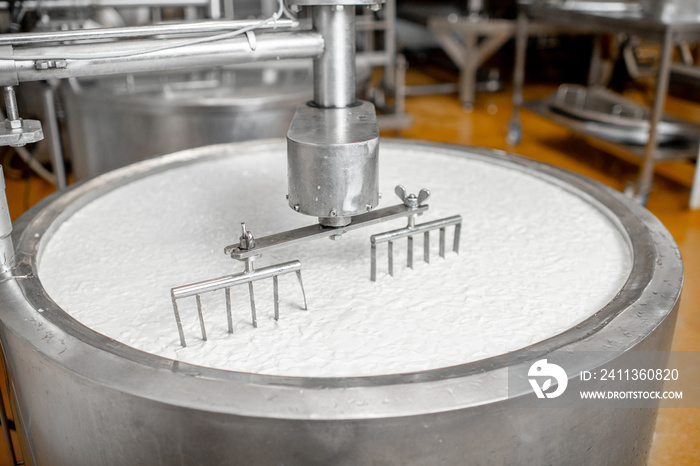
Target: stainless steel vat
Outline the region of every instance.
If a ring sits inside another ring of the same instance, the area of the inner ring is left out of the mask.
[[[627,239],[634,258],[628,281],[612,301],[584,322],[556,336],[514,353],[452,367],[409,374],[348,378],[281,377],[224,371],[189,365],[138,351],[97,333],[73,320],[46,294],[36,273],[43,242],[72,214],[92,200],[123,185],[169,169],[219,157],[232,157],[269,142],[243,143],[197,149],[136,164],[74,186],[61,195],[47,199],[15,222],[13,236],[18,262],[12,277],[0,282],[0,339],[17,399],[16,408],[23,435],[26,464],[69,465],[278,464],[398,464],[403,465],[462,464],[645,464],[656,417],[655,409],[548,409],[512,408],[520,395],[507,396],[508,368],[535,353],[543,356],[555,350],[607,352],[587,362],[586,370],[601,366],[610,351],[625,353],[634,350],[668,350],[683,278],[680,254],[670,234],[650,212],[616,192],[577,175],[498,151],[402,141],[382,141],[382,149],[401,151],[422,146],[428,158],[431,152],[473,159],[519,171],[549,182],[581,197],[609,217]],[[571,377],[570,387],[579,383]]]
[[[577,121],[584,126],[587,132],[613,142],[641,145],[647,144],[649,137],[649,108],[602,88],[590,88],[574,84],[561,84],[556,93],[547,99],[549,108],[563,117]],[[696,140],[700,127],[696,124],[663,114],[663,119],[657,123],[657,137],[659,144],[687,146]]]
[[[312,98],[312,71],[310,62],[295,63],[287,61],[283,63],[234,69],[220,69],[198,72],[158,75],[131,75],[114,78],[88,79],[65,81],[60,89],[65,109],[73,173],[76,179],[93,176],[154,156],[205,145],[285,136],[297,105]]]

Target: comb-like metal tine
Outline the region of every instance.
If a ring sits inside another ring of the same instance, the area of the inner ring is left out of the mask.
[[[388,244],[388,269],[390,276],[394,276],[393,257],[393,241],[389,241]]]
[[[430,263],[430,231],[439,230],[439,251],[440,257],[445,257],[446,242],[446,228],[453,225],[455,226],[455,236],[453,246],[455,252],[459,253],[459,240],[461,229],[462,216],[457,215],[420,224],[416,224],[409,221],[409,225],[403,228],[373,235],[370,237],[370,241],[373,261],[372,280],[376,282],[376,248],[378,244],[384,243],[388,243],[388,248],[389,274],[393,275],[393,242],[403,238],[407,238],[407,267],[412,269],[414,264],[414,237],[419,234],[423,233],[423,258],[426,263]]]
[[[226,306],[228,326],[228,332],[233,334],[232,308],[231,310],[231,299],[230,288],[226,288],[225,290]]]
[[[297,260],[265,267],[256,270],[250,260],[246,264],[246,270],[240,273],[221,277],[172,288],[171,295],[175,317],[182,347],[186,346],[184,334],[177,302],[179,298],[195,297],[203,340],[207,340],[200,294],[221,290],[225,291],[226,305],[229,333],[233,332],[233,323],[230,288],[239,285],[248,284],[251,309],[252,325],[257,328],[257,318],[253,283],[258,280],[272,278],[274,293],[274,312],[275,320],[279,320],[279,308],[280,304],[279,293],[279,275],[296,272],[304,300],[304,309],[308,311],[308,305],[301,275],[301,263]]]
[[[461,232],[461,223],[459,223],[455,225],[454,237],[453,250],[455,253],[459,253],[459,249]]]
[[[303,297],[304,303],[304,310],[308,310],[308,308],[306,296],[304,288],[301,274],[301,270],[297,270],[296,273],[301,289]]]
[[[278,281],[278,277],[277,275],[273,276],[273,277],[274,309],[274,317],[276,321],[279,320],[279,304]]]
[[[254,293],[253,285],[252,281],[248,283],[249,287],[249,293],[250,297],[251,309],[252,323],[255,328],[257,328],[257,321],[255,304]]]
[[[445,257],[446,235],[446,229],[447,228],[443,227],[439,229],[439,256],[443,258]]]
[[[200,324],[202,336],[202,339],[206,342],[207,338],[205,327],[202,310],[201,300],[200,295],[196,295],[196,302],[198,313]]]
[[[425,231],[427,232],[424,232],[424,260],[426,263],[430,263],[430,238],[429,231]]]
[[[370,280],[372,281],[376,281],[377,256],[376,247],[376,243],[372,243],[371,246],[371,263]]]
[[[181,346],[186,347],[186,343],[183,329],[181,320],[178,306],[174,295],[171,290],[171,295],[174,313],[178,330]]]

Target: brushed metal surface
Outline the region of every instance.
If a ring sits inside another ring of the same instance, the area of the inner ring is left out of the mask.
[[[88,202],[127,183],[176,167],[214,158],[227,157],[272,143],[262,142],[207,147],[142,162],[80,184],[46,200],[14,223],[17,265],[0,284],[0,339],[16,396],[26,464],[52,465],[309,464],[645,464],[656,415],[655,409],[510,409],[507,388],[507,365],[556,350],[595,351],[668,350],[682,284],[682,263],[677,247],[665,227],[645,209],[608,188],[577,175],[499,151],[403,141],[382,141],[383,147],[414,149],[472,159],[522,172],[555,185],[589,202],[607,216],[627,239],[634,258],[630,276],[618,295],[593,316],[567,331],[512,354],[447,368],[399,375],[346,378],[277,377],[209,369],[146,354],[94,332],[75,321],[48,297],[35,274],[43,243],[65,219]],[[608,361],[591,361],[591,369]]]

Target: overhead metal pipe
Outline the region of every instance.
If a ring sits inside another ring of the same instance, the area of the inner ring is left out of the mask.
[[[22,7],[28,10],[34,10],[40,7],[45,10],[80,8],[109,8],[154,7],[186,7],[190,6],[211,8],[210,0],[26,0],[22,3]],[[0,9],[8,9],[10,4],[8,1],[0,1]]]
[[[178,34],[199,34],[231,32],[240,29],[254,27],[258,29],[286,29],[298,26],[299,22],[287,19],[281,19],[264,24],[258,19],[251,20],[221,21],[205,21],[186,23],[162,24],[141,26],[114,28],[82,29],[52,32],[44,32],[9,34],[0,35],[0,46],[11,45],[11,46],[82,40],[102,40],[131,39]]]
[[[214,67],[225,65],[286,59],[317,58],[324,50],[324,41],[321,35],[313,31],[296,31],[292,32],[271,32],[251,33],[229,39],[178,46],[184,39],[155,39],[127,41],[120,43],[119,53],[115,54],[113,43],[101,43],[56,45],[49,48],[38,46],[4,47],[5,51],[0,50],[0,86],[14,85],[20,82],[133,73]]]

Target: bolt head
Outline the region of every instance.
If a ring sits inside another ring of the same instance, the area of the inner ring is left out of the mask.
[[[335,210],[331,210],[329,214],[330,217],[335,217],[337,216],[337,212]]]
[[[301,205],[297,204],[293,206],[293,209],[298,212],[300,210],[300,206]]]
[[[4,125],[5,124],[5,129],[21,129],[23,125],[22,120],[23,119],[13,120],[5,119]]]

